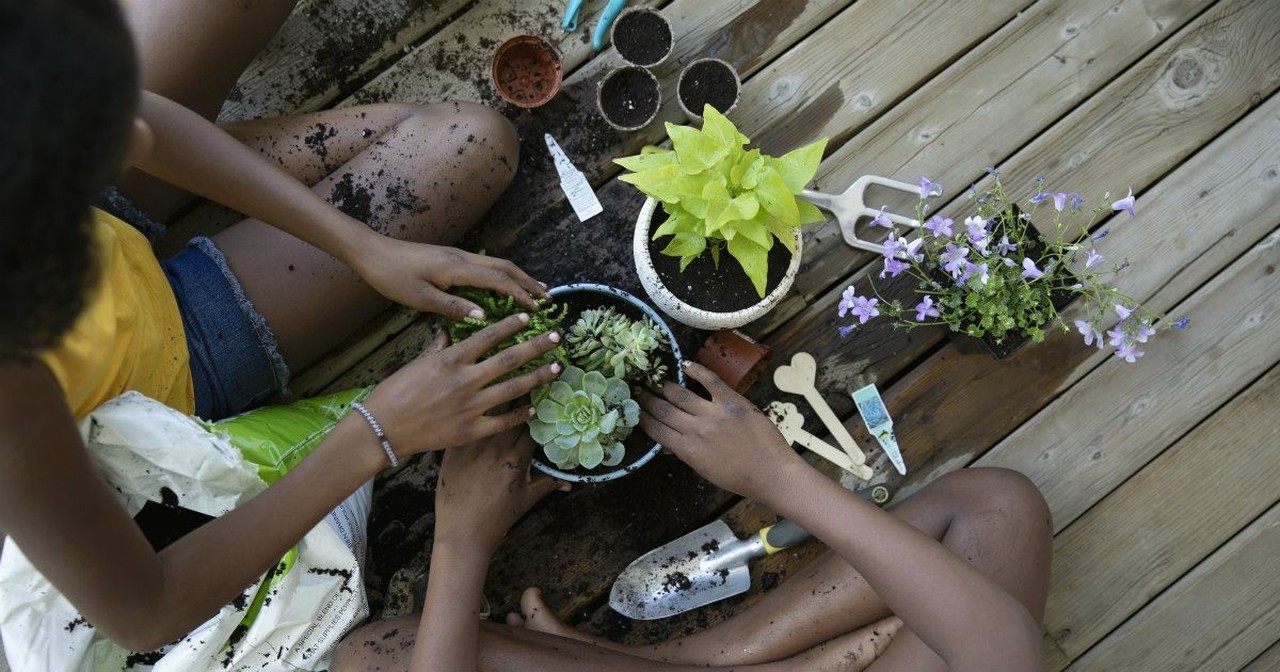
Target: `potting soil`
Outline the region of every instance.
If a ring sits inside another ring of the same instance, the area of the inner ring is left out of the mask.
[[[643,70],[631,69],[619,72],[605,82],[600,91],[601,109],[608,119],[619,126],[630,128],[639,126],[651,118],[659,104],[658,91],[652,79]]]
[[[631,63],[642,66],[650,66],[657,63],[670,52],[674,40],[669,25],[659,16],[653,13],[639,11],[626,14],[620,18],[613,32],[613,45],[623,59]]]
[[[691,65],[680,81],[678,94],[686,109],[700,115],[706,104],[710,104],[717,110],[723,112],[731,108],[737,101],[739,86],[733,73],[723,64],[712,61],[705,61]]]

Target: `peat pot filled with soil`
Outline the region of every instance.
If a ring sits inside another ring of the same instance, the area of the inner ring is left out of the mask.
[[[668,347],[661,357],[661,363],[666,365],[666,377],[674,379],[681,386],[685,385],[685,376],[680,364],[683,360],[680,348],[672,331],[657,311],[634,296],[622,290],[596,283],[577,283],[553,288],[549,290],[556,304],[567,306],[564,323],[567,332],[585,310],[611,308],[632,320],[647,318],[656,324]],[[654,458],[662,448],[639,427],[635,427],[623,442],[625,452],[620,462],[613,466],[600,465],[594,468],[577,467],[573,469],[563,470],[552,464],[541,448],[536,449],[531,462],[535,468],[556,478],[570,482],[593,483],[615,480],[636,471]]]
[[[649,125],[657,115],[661,102],[660,88],[656,77],[645,68],[637,66],[625,66],[609,72],[600,82],[597,91],[597,105],[604,119],[614,128],[621,131],[634,131]]]
[[[690,118],[700,120],[705,105],[709,104],[726,116],[738,102],[741,84],[738,74],[730,64],[722,60],[714,58],[704,58],[693,62],[682,71],[678,82],[677,95],[680,106]]]
[[[802,246],[800,229],[795,230],[795,255],[776,240],[768,254],[768,272],[763,300],[737,261],[728,252],[721,252],[718,267],[710,253],[704,253],[680,271],[680,258],[661,254],[669,239],[653,240],[651,232],[667,218],[658,207],[659,201],[647,197],[638,217],[633,239],[633,251],[637,271],[643,287],[660,310],[681,323],[700,329],[712,330],[737,328],[761,317],[778,304],[790,289],[799,270]]]
[[[623,12],[613,24],[611,42],[621,58],[630,64],[646,67],[654,67],[666,60],[673,48],[673,33],[669,22],[657,11],[647,8],[632,8]]]

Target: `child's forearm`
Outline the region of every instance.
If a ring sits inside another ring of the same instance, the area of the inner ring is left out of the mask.
[[[437,539],[432,555],[427,593],[410,668],[411,672],[472,672],[478,668],[479,615],[490,552],[474,544],[448,544]]]
[[[892,515],[863,502],[798,459],[781,467],[766,501],[781,514],[798,522],[859,571],[895,614],[955,670],[976,669],[1030,670],[1042,668],[1040,628],[1017,600],[940,543]]]
[[[364,247],[361,242],[374,234],[370,229],[336,209],[306,186],[201,116],[161,96],[143,91],[138,114],[150,125],[155,137],[154,150],[136,164],[137,168],[167,182],[277,227],[325,251],[352,267],[357,267],[357,256]]]

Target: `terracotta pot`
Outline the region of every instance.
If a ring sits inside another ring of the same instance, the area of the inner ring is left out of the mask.
[[[661,91],[656,77],[645,68],[629,65],[610,71],[597,85],[597,107],[606,122],[618,131],[635,131],[647,126],[656,118],[661,106]]]
[[[494,55],[491,66],[491,76],[496,90],[504,100],[519,107],[529,109],[541,106],[550,101],[560,90],[563,74],[561,59],[554,47],[544,39],[530,35],[521,35],[509,39],[500,45]]]
[[[692,119],[701,121],[705,102],[710,102],[721,113],[727,116],[740,100],[741,81],[735,69],[726,61],[715,58],[704,58],[693,61],[681,71],[677,88],[677,99],[682,110]],[[732,93],[732,101],[712,99],[717,92],[709,92],[695,83],[699,77],[708,79],[704,84],[716,81],[728,88],[731,83]]]
[[[569,319],[577,319],[573,307],[575,300],[579,305],[598,306],[614,305],[623,313],[632,312],[632,317],[642,314],[653,320],[665,336],[671,353],[670,369],[669,373],[675,376],[677,384],[684,386],[686,379],[681,363],[683,356],[675,336],[668,325],[654,309],[638,298],[620,289],[597,283],[576,283],[553,288],[548,291],[557,301],[569,303],[571,307]],[[622,462],[614,467],[601,467],[589,470],[581,468],[565,471],[546,460],[541,448],[535,450],[531,462],[533,467],[558,479],[571,482],[592,483],[611,481],[632,473],[651,461],[661,450],[661,445],[644,435],[643,431],[637,428],[625,442],[626,454]]]
[[[761,317],[778,304],[791,288],[799,269],[802,250],[803,238],[799,229],[795,230],[795,252],[790,258],[790,262],[779,284],[771,289],[762,300],[744,309],[730,312],[715,312],[686,303],[665,286],[654,265],[649,246],[652,222],[658,203],[654,198],[647,198],[639,214],[633,237],[633,254],[639,279],[650,298],[659,309],[672,318],[691,327],[710,330],[737,328]]]
[[[771,357],[771,349],[753,340],[738,330],[719,330],[708,337],[697,353],[697,361],[713,371],[727,384],[740,394],[745,394],[759,379]]]

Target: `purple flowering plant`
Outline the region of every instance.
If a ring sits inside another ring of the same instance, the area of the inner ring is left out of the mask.
[[[872,282],[874,298],[859,295],[854,287],[846,288],[838,307],[840,317],[853,316],[857,322],[840,328],[842,336],[880,314],[905,327],[942,325],[997,346],[1025,341],[1042,342],[1049,327],[1078,330],[1087,346],[1112,347],[1116,356],[1134,363],[1163,319],[1110,284],[1129,262],[1109,259],[1099,243],[1110,230],[1091,232],[1095,224],[1113,211],[1135,216],[1132,192],[1113,203],[1105,193],[1096,206],[1086,210],[1081,193],[1046,191],[1043,178],[1036,178],[1036,192],[1019,202],[1008,195],[997,171],[988,170],[994,181],[985,191],[970,190],[978,211],[960,223],[937,214],[928,217],[927,199],[941,195],[942,186],[922,178],[915,219],[923,224],[912,238],[885,217],[883,223],[890,231],[880,278],[893,278],[905,274],[915,283],[916,304],[882,298]],[[1085,317],[1067,326],[1059,310],[1077,296],[1085,302]],[[1189,319],[1183,316],[1169,327],[1186,328]],[[1119,320],[1104,335],[1103,328],[1113,315]],[[1041,230],[1032,223],[1042,219],[1047,223]]]

